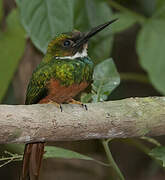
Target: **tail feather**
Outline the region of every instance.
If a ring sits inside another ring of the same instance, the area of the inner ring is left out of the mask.
[[[23,163],[22,173],[22,177],[21,180],[39,180],[39,176],[42,162],[43,155],[44,153],[44,149],[45,143],[28,143],[30,144],[26,144],[24,152]]]

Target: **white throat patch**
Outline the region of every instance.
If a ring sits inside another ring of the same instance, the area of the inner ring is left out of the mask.
[[[70,59],[81,58],[89,56],[88,55],[87,51],[87,47],[84,47],[83,51],[80,53],[78,51],[75,55],[71,56],[57,57],[55,58],[58,59]]]

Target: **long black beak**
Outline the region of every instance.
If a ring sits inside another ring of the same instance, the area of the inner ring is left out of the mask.
[[[73,47],[78,47],[85,43],[93,36],[104,29],[105,28],[117,20],[119,20],[117,18],[115,19],[110,21],[106,23],[100,25],[91,29],[90,31],[86,33],[75,43]]]

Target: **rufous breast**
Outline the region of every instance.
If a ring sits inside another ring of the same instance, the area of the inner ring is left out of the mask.
[[[46,97],[39,101],[40,104],[52,102],[51,101],[61,104],[60,103],[70,102],[68,101],[70,100],[82,91],[89,85],[88,83],[84,81],[79,84],[75,84],[75,83],[69,86],[65,86],[61,85],[59,81],[54,79],[51,79],[49,83],[48,84],[48,95]]]

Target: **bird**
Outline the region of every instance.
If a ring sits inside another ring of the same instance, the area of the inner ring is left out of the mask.
[[[46,53],[42,60],[33,72],[27,88],[26,95],[25,105],[36,104],[54,104],[62,110],[61,104],[65,103],[74,104],[78,104],[82,106],[87,110],[87,106],[73,98],[86,89],[92,83],[92,79],[94,67],[94,64],[92,60],[88,55],[87,48],[88,50],[88,43],[89,39],[117,20],[117,18],[97,26],[93,28],[87,32],[82,32],[75,30],[57,35],[52,39],[48,45]],[[27,143],[25,146],[23,158],[23,163],[21,180],[39,180],[40,171],[43,157],[44,151],[45,142],[34,142],[32,143]]]

